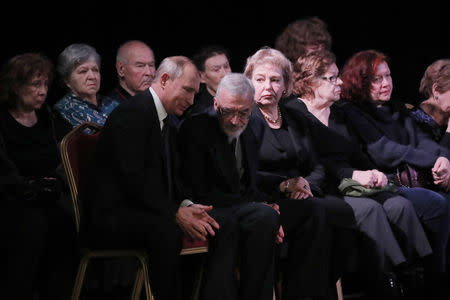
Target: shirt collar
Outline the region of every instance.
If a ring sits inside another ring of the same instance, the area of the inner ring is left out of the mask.
[[[149,90],[154,100],[155,105],[160,123],[161,131],[163,127],[163,121],[167,116],[168,115],[160,99],[154,90],[150,87]]]

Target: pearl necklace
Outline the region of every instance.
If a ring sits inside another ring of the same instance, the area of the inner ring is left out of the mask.
[[[278,112],[277,119],[273,119],[266,114],[266,113],[262,111],[262,113],[265,119],[270,123],[275,125],[281,122],[282,118],[280,109],[278,105],[277,106],[277,110]]]

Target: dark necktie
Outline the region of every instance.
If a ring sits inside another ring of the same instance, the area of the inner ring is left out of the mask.
[[[234,155],[236,163],[236,167],[239,175],[239,178],[241,178],[243,174],[242,157],[242,153],[240,145],[240,141],[237,140],[237,138],[233,138],[231,142],[232,152]]]
[[[172,199],[173,186],[172,185],[172,176],[171,155],[171,151],[170,132],[169,115],[163,121],[163,128],[161,134],[162,135],[161,142],[161,150],[163,162],[163,172],[165,181],[167,184],[167,190],[169,199]]]

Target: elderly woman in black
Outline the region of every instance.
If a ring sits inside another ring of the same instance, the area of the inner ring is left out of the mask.
[[[395,178],[395,174],[401,172],[403,168],[411,167],[424,177],[419,183],[420,187],[409,188],[404,186],[399,187],[399,193],[411,201],[428,235],[433,252],[426,266],[427,273],[425,279],[429,292],[436,292],[436,298],[445,281],[446,251],[450,229],[450,198],[448,192],[442,189],[447,188],[450,174],[449,150],[440,145],[421,130],[417,126],[406,110],[404,103],[391,98],[393,84],[387,56],[377,50],[364,50],[355,54],[347,61],[342,70],[341,78],[343,82],[342,87],[343,109],[364,150],[379,170]]]
[[[38,294],[40,299],[68,299],[73,281],[73,274],[75,230],[72,217],[59,202],[64,183],[57,142],[71,127],[62,122],[58,122],[45,104],[49,84],[52,78],[52,64],[44,55],[33,53],[25,53],[12,58],[7,62],[2,70],[0,78],[0,191],[2,198],[1,230],[4,231],[2,246],[7,252],[6,265],[6,299],[32,299],[34,294]]]
[[[266,127],[259,153],[258,188],[273,197],[279,206],[281,221],[288,246],[286,264],[282,264],[283,280],[283,299],[303,299],[300,297],[311,297],[315,299],[329,299],[335,282],[345,266],[338,264],[344,262],[348,256],[353,245],[353,238],[356,233],[355,219],[351,208],[340,198],[323,195],[321,187],[324,175],[324,168],[315,161],[315,155],[306,125],[294,121],[279,102],[282,96],[290,93],[292,64],[280,51],[270,48],[264,47],[248,58],[244,74],[251,80],[255,88],[255,101],[258,108],[253,111],[252,117],[259,118]]]
[[[314,52],[299,58],[294,65],[294,86],[293,90],[296,97],[289,99],[286,104],[287,109],[299,119],[307,121],[312,133],[313,140],[322,162],[326,167],[329,175],[326,179],[328,193],[343,194],[345,200],[353,209],[360,229],[363,233],[365,244],[368,248],[363,258],[371,264],[364,264],[372,272],[363,272],[369,275],[367,279],[373,279],[373,275],[391,272],[395,270],[400,272],[410,262],[416,257],[425,257],[431,253],[431,248],[413,206],[409,200],[397,194],[396,188],[389,185],[385,174],[376,169],[376,167],[362,151],[354,134],[346,124],[347,120],[338,105],[334,105],[340,98],[342,82],[339,77],[339,72],[333,53],[325,50]],[[350,189],[350,185],[359,189]]]

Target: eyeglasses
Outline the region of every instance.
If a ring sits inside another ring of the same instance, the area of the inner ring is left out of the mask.
[[[328,77],[324,76],[320,77],[320,79],[325,80],[333,84],[336,84],[338,79],[339,79],[339,75],[333,75]]]
[[[251,112],[250,109],[240,110],[235,110],[218,106],[218,113],[224,118],[230,118],[236,116],[240,119],[242,120],[250,118],[249,117]]]

